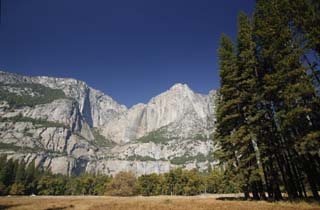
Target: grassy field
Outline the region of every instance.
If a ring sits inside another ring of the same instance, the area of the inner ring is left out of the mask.
[[[83,210],[230,210],[288,210],[302,209],[315,210],[320,210],[320,204],[318,203],[297,202],[293,203],[289,202],[278,202],[274,203],[261,201],[258,202],[254,201],[244,201],[225,199],[227,200],[221,200],[215,196],[205,196],[185,197],[171,196],[143,197],[132,197],[82,196],[43,196],[31,197],[24,196],[20,197],[0,197],[0,210],[6,209],[13,210],[68,210],[72,209]]]

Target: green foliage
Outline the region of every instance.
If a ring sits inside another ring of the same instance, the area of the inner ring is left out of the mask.
[[[134,156],[130,156],[126,158],[126,160],[133,161],[154,161],[158,160],[149,156],[144,156],[136,155]]]
[[[24,184],[17,182],[19,183],[15,183],[11,186],[9,194],[14,195],[24,195],[25,191],[25,187]]]
[[[0,182],[7,186],[11,186],[9,185],[13,184],[15,175],[14,166],[13,160],[8,160],[6,163],[5,161],[3,165],[1,165],[0,176]]]
[[[25,178],[24,182],[26,186],[26,192],[27,194],[31,194],[36,192],[37,180],[38,182],[39,174],[42,172],[37,168],[36,168],[35,164],[35,160],[32,161],[32,162],[27,165],[25,172]]]
[[[265,191],[267,191],[269,199],[277,200],[282,199],[281,190],[285,190],[291,200],[307,196],[306,190],[309,185],[314,197],[319,199],[320,182],[318,178],[320,174],[319,158],[320,100],[315,88],[320,84],[318,76],[320,60],[319,55],[320,50],[319,39],[319,23],[320,17],[318,1],[304,0],[272,0],[268,1],[258,0],[252,19],[242,12],[238,18],[238,27],[237,46],[233,45],[232,40],[223,34],[221,38],[220,47],[218,51],[219,59],[221,86],[217,103],[215,143],[219,149],[216,154],[225,170],[224,175],[234,187],[240,187],[247,199],[252,194],[252,199],[266,199]],[[315,57],[310,59],[311,54]]]
[[[13,144],[4,143],[0,142],[0,148],[4,150],[13,150],[18,151],[22,149],[22,148]]]
[[[8,194],[7,193],[7,189],[6,185],[4,185],[1,181],[0,183],[0,196]]]
[[[94,140],[90,142],[95,146],[100,147],[111,147],[115,146],[115,143],[110,140],[106,139],[103,135],[101,135],[98,129],[95,128],[91,129],[91,130],[94,137]]]
[[[50,103],[55,100],[59,99],[66,98],[66,97],[63,91],[59,89],[54,89],[38,84],[29,83],[15,84],[6,84],[0,83],[0,100],[2,100],[7,101],[10,106],[10,107],[14,107],[17,108],[25,106],[30,106],[32,107],[39,104],[43,104]],[[9,87],[16,88],[22,90],[27,89],[31,89],[33,93],[37,94],[33,96],[26,94],[22,94],[20,95],[15,93],[9,92],[9,91],[5,89],[5,87]]]
[[[96,195],[106,195],[107,193],[107,187],[110,182],[111,182],[112,178],[108,176],[104,175],[96,175],[95,178],[95,183],[94,192],[93,190],[95,196]]]
[[[66,180],[64,176],[60,175],[56,175],[46,174],[48,175],[41,176],[37,184],[37,191],[39,195],[64,195],[64,193],[66,190],[65,188],[66,184]]]
[[[0,156],[0,163],[2,167],[0,169],[0,195],[12,194],[15,195],[28,195],[32,194],[47,195],[104,195],[107,191],[107,185],[111,180],[110,176],[100,175],[83,174],[79,176],[69,176],[58,174],[53,174],[50,172],[35,167],[35,162],[33,161],[27,165],[24,161],[12,161],[10,158],[8,161],[6,156]]]
[[[215,193],[213,194],[220,193],[237,193],[242,190],[239,187],[238,182],[234,182],[230,179],[229,179],[228,175],[224,173],[224,171],[217,169],[215,169],[208,173],[209,174],[205,177],[206,189],[207,193]]]
[[[172,140],[173,140],[173,138],[169,138],[167,133],[166,129],[157,129],[159,130],[149,132],[148,134],[136,140],[139,142],[143,143],[147,143],[152,142],[156,144],[164,144]]]
[[[194,170],[189,171],[178,168],[179,169],[172,170],[168,173],[165,173],[164,176],[165,180],[164,183],[167,187],[165,193],[169,195],[196,195],[204,192],[205,190],[205,183],[203,178],[198,171],[194,169]]]
[[[77,176],[72,176],[67,178],[65,195],[105,195],[107,192],[107,186],[111,179],[109,176],[101,175],[81,174],[83,175]]]
[[[121,172],[116,174],[114,178],[104,175],[96,175],[85,173],[78,176],[70,176],[59,174],[52,174],[51,172],[35,167],[35,162],[33,161],[27,165],[24,161],[19,161],[7,160],[7,156],[0,156],[0,163],[2,167],[0,169],[0,195],[14,194],[15,195],[28,195],[32,194],[43,195],[105,195],[130,196],[140,194],[145,196],[164,195],[196,195],[207,192],[216,193],[238,192],[236,185],[224,178],[222,171],[210,170],[210,173],[201,173],[195,169],[191,170],[183,170],[179,168],[163,174],[155,174],[143,175],[137,178],[130,172]]]
[[[192,138],[195,140],[203,141],[207,141],[211,139],[206,136],[206,135],[199,133],[197,134]]]
[[[44,119],[36,119],[28,117],[24,117],[21,113],[13,117],[7,118],[4,117],[0,118],[0,122],[30,122],[34,125],[37,125],[39,127],[62,127],[66,128],[66,127],[63,123],[48,121]]]
[[[23,159],[18,165],[17,169],[16,170],[15,179],[15,183],[21,183],[23,182],[26,175],[26,165]]]
[[[38,152],[43,151],[43,149],[39,147],[27,147],[17,146],[13,144],[9,143],[6,143],[0,142],[0,149],[5,150],[17,151],[23,153]]]
[[[170,160],[171,163],[176,165],[180,165],[184,164],[188,162],[195,161],[195,160],[199,162],[212,161],[214,161],[213,156],[210,154],[206,156],[204,154],[200,153],[196,154],[198,155],[193,156],[187,155],[175,157],[171,159]]]
[[[162,176],[154,173],[153,174],[143,175],[138,178],[138,181],[137,186],[138,190],[142,195],[147,196],[159,195],[161,194],[162,184]]]
[[[182,174],[182,179],[180,183],[182,185],[182,189],[179,193],[183,195],[196,195],[200,194],[204,192],[205,185],[204,181],[199,172],[195,169],[188,171],[184,170]]]

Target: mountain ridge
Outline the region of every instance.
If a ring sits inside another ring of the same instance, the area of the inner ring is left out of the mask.
[[[11,97],[21,99],[20,95],[28,91],[37,96],[40,86],[32,87],[36,84],[41,85],[47,88],[49,92],[56,89],[63,91],[65,97],[32,106],[24,106],[17,108],[10,106],[5,100],[1,100],[0,113],[5,122],[0,122],[1,138],[0,143],[7,147],[14,146],[19,148],[26,144],[31,149],[40,148],[34,152],[15,152],[9,149],[0,148],[0,153],[11,154],[12,158],[25,159],[31,155],[33,159],[37,159],[37,164],[54,172],[68,174],[87,172],[113,174],[122,170],[131,170],[138,174],[151,173],[161,173],[180,166],[188,168],[198,167],[205,170],[209,163],[205,158],[212,153],[214,147],[209,136],[214,131],[214,100],[216,92],[212,91],[207,95],[196,93],[185,84],[177,83],[168,90],[153,97],[146,103],[139,103],[129,108],[119,103],[104,93],[89,86],[85,82],[70,78],[58,78],[43,76],[32,77],[0,71],[0,78],[2,93]],[[57,122],[66,127],[58,127]],[[179,158],[184,161],[173,161]],[[33,85],[25,86],[26,82]],[[196,159],[201,156],[201,162]],[[22,133],[26,129],[29,133]],[[10,120],[17,117],[16,121]]]
[[[68,80],[84,84],[88,86],[89,88],[93,89],[102,94],[110,98],[119,104],[127,109],[129,109],[139,104],[146,104],[155,97],[165,92],[171,90],[169,89],[174,89],[181,86],[185,86],[193,91],[190,86],[186,83],[178,82],[174,83],[167,89],[159,93],[158,93],[154,96],[147,99],[147,102],[139,102],[130,106],[128,106],[116,100],[111,96],[106,93],[106,92],[99,90],[92,86],[86,83],[88,82],[85,81],[80,79],[76,79],[71,77],[58,77],[41,75],[39,76],[29,76],[19,73],[15,73],[4,70],[0,70],[0,77],[1,79],[1,75],[5,74],[7,75],[11,75],[14,77],[20,77],[21,79],[26,77],[29,78],[34,78],[53,79],[64,80]],[[214,89],[212,89],[207,92],[209,93],[201,93],[197,92],[197,94],[203,95],[207,95],[211,93],[209,92],[215,91],[213,92],[217,91]]]

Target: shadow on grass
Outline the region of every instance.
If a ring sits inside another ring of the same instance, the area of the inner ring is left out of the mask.
[[[70,206],[57,207],[53,206],[55,207],[46,208],[45,210],[63,210],[69,208],[74,208],[74,206],[72,205],[68,205]]]
[[[20,206],[18,205],[6,205],[0,204],[0,210],[5,210],[15,207]]]
[[[216,198],[216,200],[231,201],[245,201],[244,197],[220,197]]]
[[[318,204],[320,205],[320,200],[318,200],[314,198],[302,198],[291,200],[287,198],[286,197],[283,201],[287,202],[296,203],[303,202],[313,204],[311,203]]]
[[[287,198],[283,198],[282,200],[274,200],[270,199],[262,200],[264,199],[258,200],[250,199],[246,199],[243,197],[218,197],[220,198],[216,198],[216,200],[231,201],[258,201],[275,202],[283,202],[298,203],[302,202],[309,203],[313,203],[320,204],[320,200],[319,200],[312,198],[302,198],[291,200]]]

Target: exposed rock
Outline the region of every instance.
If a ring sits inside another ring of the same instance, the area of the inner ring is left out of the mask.
[[[84,172],[114,174],[118,172],[131,170],[138,175],[150,173],[164,173],[175,167],[197,168],[204,170],[213,163],[212,154],[215,148],[213,142],[209,137],[214,130],[215,114],[214,99],[216,95],[216,91],[210,91],[208,95],[199,94],[194,92],[185,84],[176,84],[167,91],[153,98],[146,104],[138,104],[129,109],[119,104],[110,97],[90,87],[84,82],[73,79],[45,77],[29,77],[0,71],[0,153],[8,153],[8,158],[23,159],[29,163],[33,160],[41,167],[51,169],[54,173],[77,174]],[[22,100],[36,99],[25,104]],[[38,90],[42,87],[46,87],[43,92]],[[55,90],[59,90],[62,94],[58,94]],[[37,97],[42,99],[37,101]],[[101,132],[97,136],[96,132]],[[35,88],[32,84],[36,84]]]

